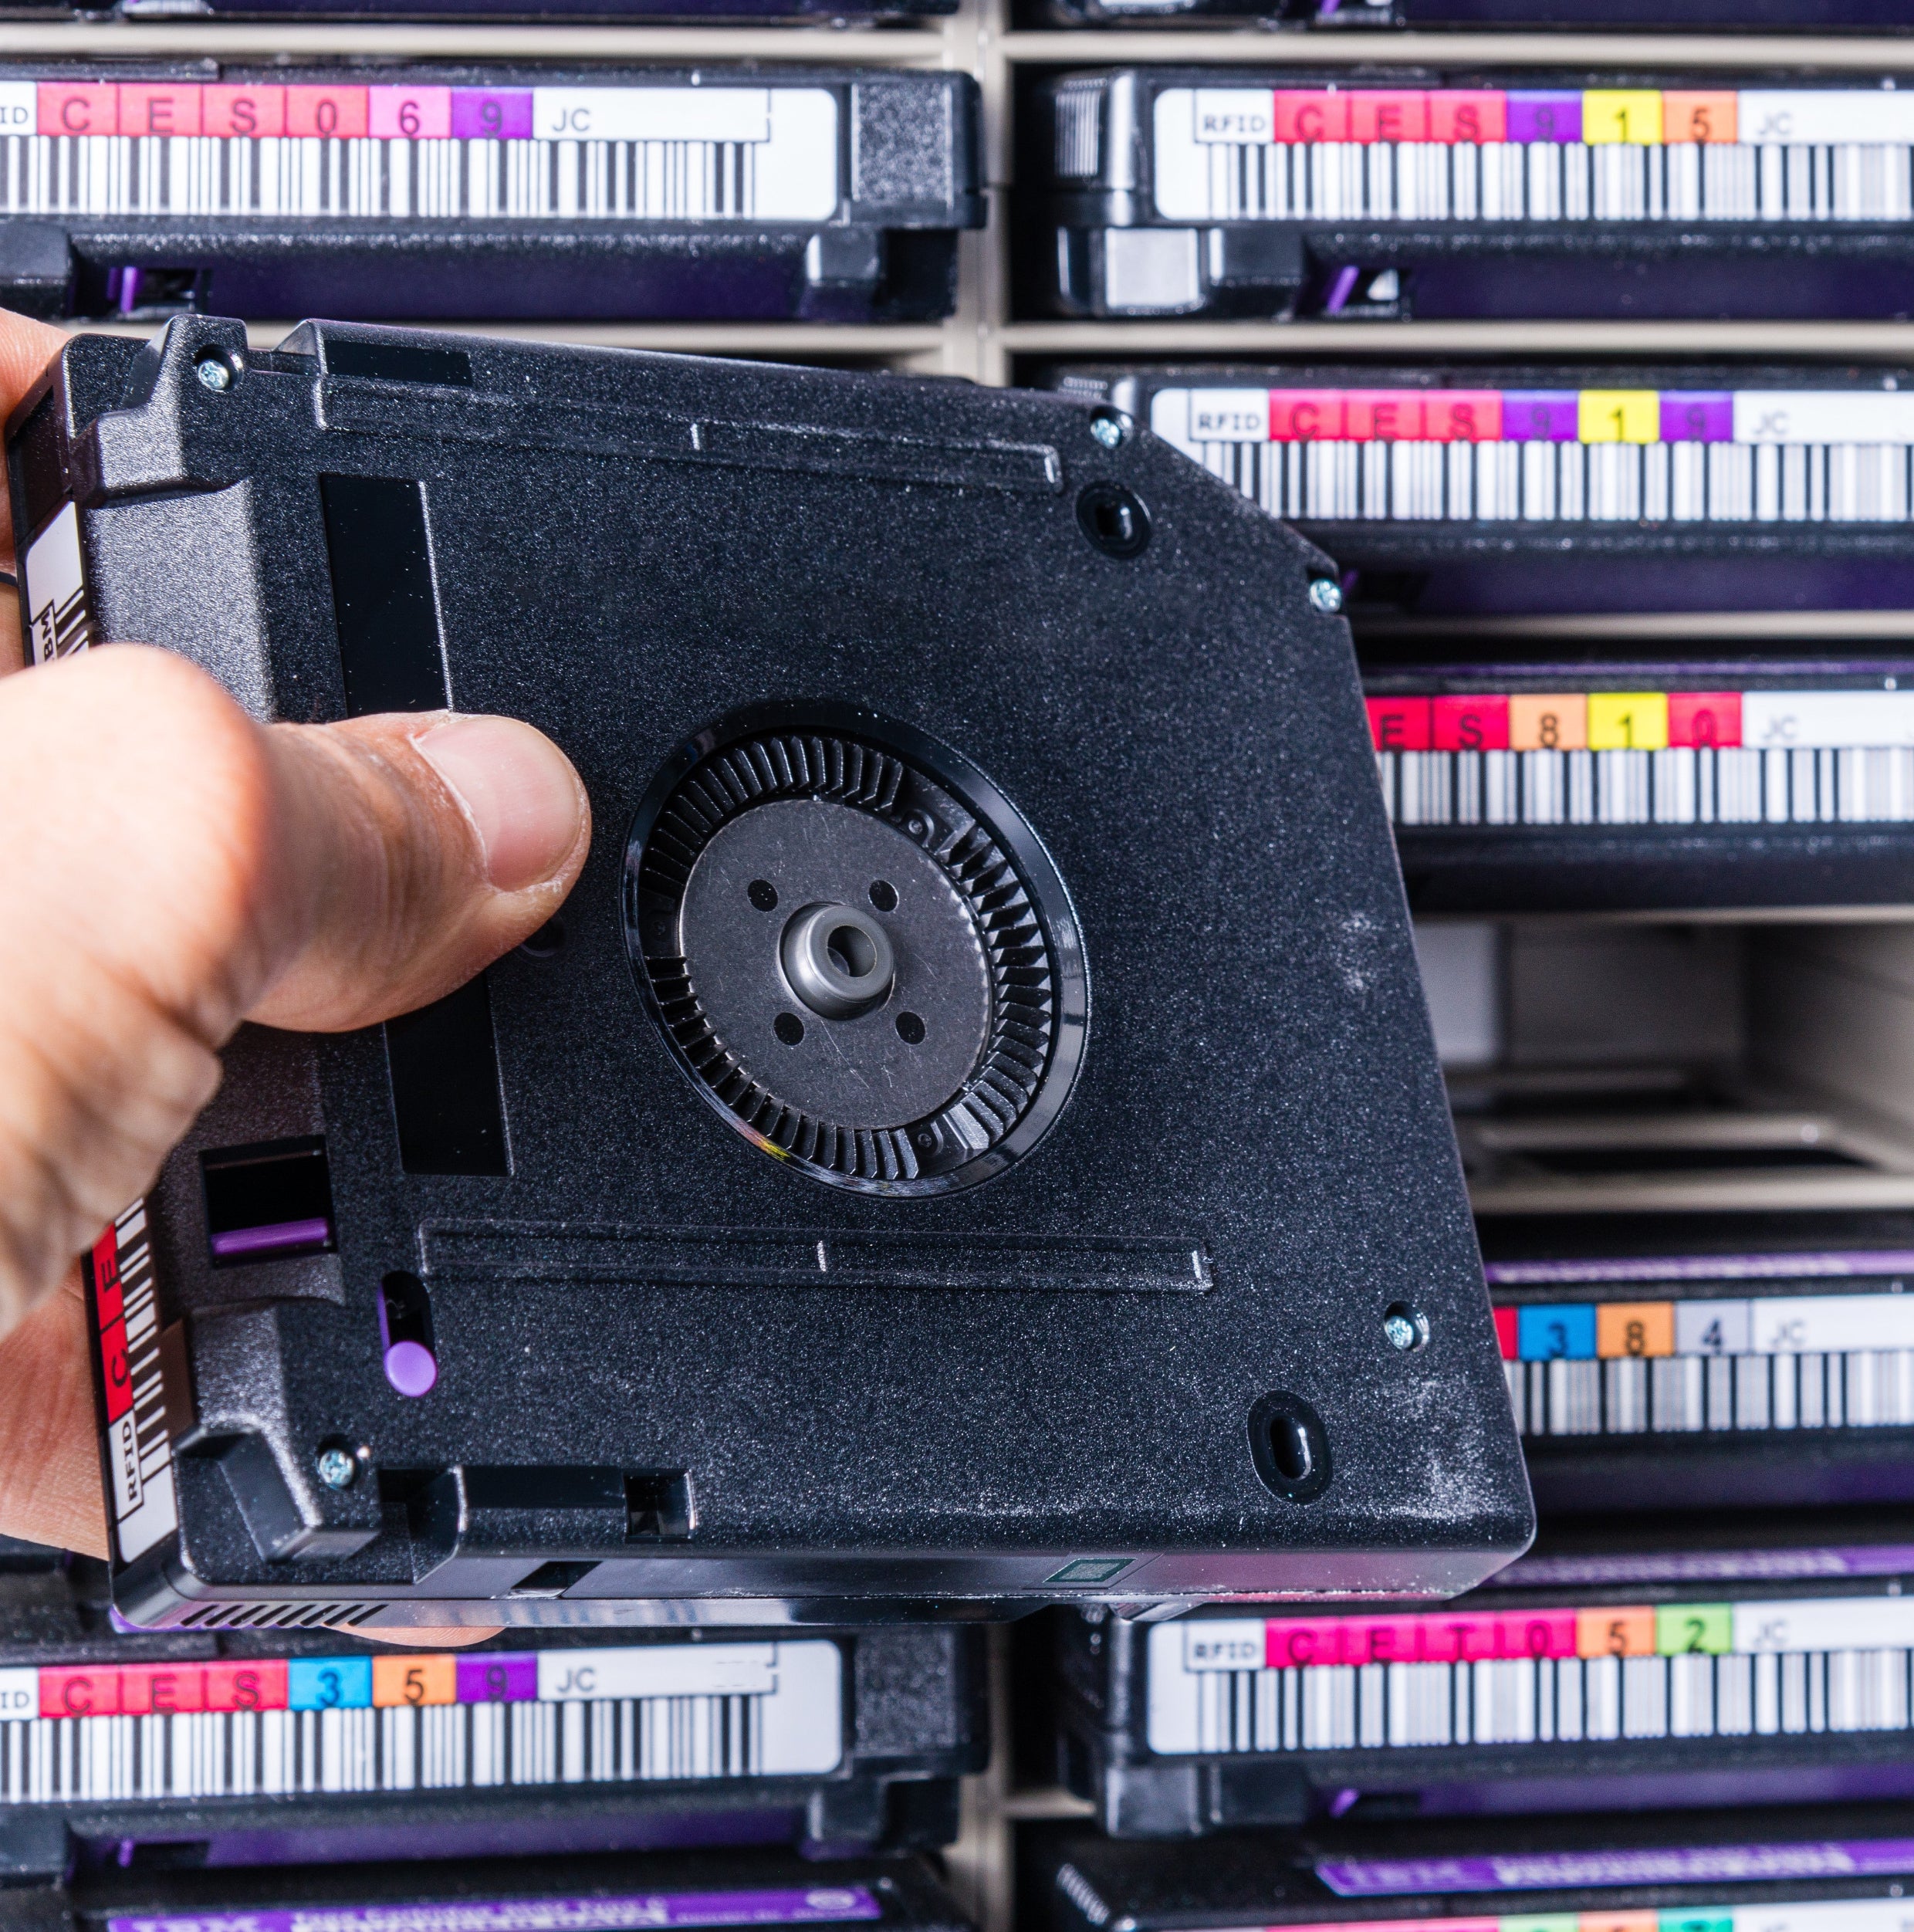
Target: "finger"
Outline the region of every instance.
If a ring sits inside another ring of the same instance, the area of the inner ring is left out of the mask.
[[[6,419],[69,338],[65,330],[0,310],[0,423]],[[0,502],[0,566],[11,569],[14,545],[9,503]]]
[[[424,1626],[390,1629],[357,1629],[353,1634],[365,1641],[398,1646],[437,1649],[468,1647],[489,1640],[506,1628],[502,1623],[478,1626]]]
[[[76,1263],[53,1294],[0,1340],[0,1534],[103,1558],[108,1552],[83,1294]]]
[[[45,1293],[105,1222],[150,1185],[161,1161],[218,1086],[218,1050],[243,1017],[299,1029],[354,1028],[420,1006],[448,991],[550,918],[577,876],[590,837],[583,789],[562,754],[531,728],[506,720],[425,716],[363,719],[333,727],[259,727],[205,675],[170,654],[114,646],[0,682],[0,822],[28,831],[0,843],[0,980],[9,993],[0,1017],[0,1331]]]

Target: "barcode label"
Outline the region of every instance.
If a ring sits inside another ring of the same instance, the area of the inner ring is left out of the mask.
[[[27,648],[30,663],[43,664],[88,648],[93,639],[93,628],[86,594],[76,506],[66,502],[28,549],[23,571],[27,611]]]
[[[1845,1733],[1909,1729],[1914,1599],[1831,1599],[1720,1605],[1688,1604],[1476,1614],[1450,1612],[1377,1618],[1213,1621],[1151,1629],[1148,1657],[1147,1741],[1158,1754],[1283,1752]]]
[[[98,1331],[105,1422],[117,1537],[122,1562],[130,1563],[175,1531],[178,1521],[161,1369],[157,1300],[143,1201],[127,1209],[96,1242],[90,1256],[93,1304]]]
[[[1906,221],[1914,212],[1914,107],[1905,93],[1862,90],[1682,91],[1649,89],[1574,90],[1178,88],[1162,90],[1155,100],[1152,159],[1157,211],[1170,220],[1591,222]]]
[[[307,86],[274,87],[0,82],[0,128],[21,130],[0,134],[0,215],[347,218],[817,222],[839,209],[837,101],[829,89],[702,86],[499,90]]]
[[[1883,1293],[1547,1304],[1496,1308],[1496,1321],[1517,1424],[1527,1435],[1556,1436],[1776,1430],[1830,1430],[1914,1426],[1914,1296]]]
[[[1879,391],[1470,391],[1165,388],[1151,398],[1151,428],[1273,516],[1327,521],[1596,523],[1599,522],[1905,523],[1913,513],[1909,465],[1914,456],[1914,393]]]
[[[1411,1924],[1420,1932],[1909,1932],[1911,1911],[1904,1900],[1890,1896],[1803,1902],[1760,1900],[1757,1904],[1696,1903],[1657,1910],[1565,1911],[1538,1920],[1535,1916],[1483,1914],[1462,1919],[1436,1917],[1374,1921],[1345,1920],[1318,1924],[1285,1926],[1283,1932],[1405,1932]],[[1425,1890],[1445,1890],[1442,1874],[1432,1873]],[[1617,1854],[1611,1863],[1626,1870],[1633,1863],[1627,1854]],[[228,1932],[225,1927],[208,1927],[205,1932]],[[1750,1853],[1749,1863],[1754,1863],[1760,1853]],[[258,1932],[279,1932],[277,1928],[262,1928]]]
[[[840,1765],[843,1721],[840,1651],[831,1643],[655,1646],[458,1656],[418,1655],[140,1666],[0,1670],[0,1803],[186,1799],[820,1775]]]

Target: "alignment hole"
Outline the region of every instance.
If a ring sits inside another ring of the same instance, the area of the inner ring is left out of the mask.
[[[904,1011],[898,1016],[895,1024],[897,1032],[907,1044],[914,1045],[921,1043],[925,1035],[925,1023],[915,1013]]]
[[[894,911],[898,902],[898,895],[894,888],[887,881],[880,879],[869,887],[869,898],[874,906],[881,912]]]
[[[794,1013],[786,1012],[779,1014],[774,1023],[774,1030],[778,1039],[786,1046],[794,1047],[803,1040],[805,1030],[803,1024]]]
[[[778,895],[773,885],[766,880],[759,879],[751,881],[747,889],[749,899],[755,909],[766,912],[774,910],[778,903]]]

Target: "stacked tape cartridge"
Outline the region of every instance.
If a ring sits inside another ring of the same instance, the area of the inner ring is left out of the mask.
[[[1032,300],[1056,313],[1086,316],[1402,316],[1463,319],[1551,316],[1895,316],[1914,303],[1914,250],[1908,228],[1914,102],[1887,77],[1832,80],[1790,73],[1383,71],[1325,86],[1320,73],[1150,66],[1068,74],[1037,89],[1023,171],[1036,191],[1027,214],[1026,268]]]
[[[1354,1817],[1290,1832],[1176,1846],[1099,1839],[1077,1826],[1053,1825],[1030,1832],[1022,1848],[1019,1921],[1036,1932],[1089,1932],[1113,1922],[1149,1932],[1213,1932],[1246,1924],[1324,1932],[1398,1932],[1407,1925],[1446,1932],[1899,1932],[1914,1872],[1914,1815],[1905,1805],[1777,1807],[1668,1816],[1635,1812],[1586,1818],[1486,1818],[1422,1824]]]
[[[981,1768],[988,1749],[979,1631],[922,1624],[840,1632],[646,1633],[602,1640],[550,1633],[451,1653],[367,1646],[306,1618],[286,1628],[138,1634],[113,1626],[101,1566],[80,1562],[0,1573],[0,1870],[56,1873],[106,1847],[184,1848],[211,1863],[416,1855],[421,1841],[462,1854],[603,1845],[786,1842],[816,1853],[940,1845],[956,1836],[958,1777]]]
[[[975,140],[976,85],[966,75],[840,69],[481,67],[152,69],[70,63],[0,69],[0,299],[35,314],[150,316],[209,305],[256,316],[685,318],[863,321],[937,318],[953,305],[956,233],[982,222]]]
[[[326,1928],[326,1932],[419,1932],[419,1928],[456,1928],[456,1932],[527,1932],[528,1928],[622,1932],[627,1928],[847,1927],[882,1932],[969,1932],[969,1924],[924,1862],[910,1858],[854,1859],[822,1866],[761,1850],[639,1856],[574,1856],[560,1860],[448,1862],[428,1852],[391,1863],[240,1869],[81,1869],[67,1883],[0,1896],[15,1914],[7,1920],[42,1932],[282,1932],[287,1928]]]
[[[1544,1538],[1492,1584],[1441,1609],[1305,1616],[1216,1605],[1155,1626],[1055,1612],[1057,1764],[1064,1782],[1094,1803],[1102,1828],[1119,1836],[1172,1836],[1299,1819],[1358,1802],[1439,1812],[1676,1806],[1914,1790],[1914,1733],[1909,1677],[1914,1653],[1914,1595],[1905,1592],[1911,1553],[1901,1517],[1818,1511],[1801,1522],[1765,1516],[1601,1519],[1589,1533]]]
[[[1908,473],[1914,439],[1914,371],[1894,366],[1480,364],[1061,367],[1048,379],[1067,391],[1107,398],[1335,557],[1352,609],[1463,617],[1621,611],[1897,609],[1914,600],[1914,509]]]

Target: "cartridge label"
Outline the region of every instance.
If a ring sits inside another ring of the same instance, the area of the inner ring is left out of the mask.
[[[136,1203],[101,1235],[88,1258],[97,1333],[116,1538],[121,1561],[130,1564],[175,1531],[178,1521],[172,1457],[167,1433],[160,1352],[158,1311],[144,1203]]]
[[[27,612],[27,655],[29,664],[42,665],[86,648],[93,641],[93,626],[87,600],[76,506],[69,502],[63,506],[28,549],[24,565]]]

